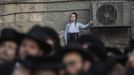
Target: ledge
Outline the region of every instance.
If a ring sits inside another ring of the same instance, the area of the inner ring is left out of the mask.
[[[129,26],[125,25],[127,26],[95,26],[91,27],[91,29],[95,29],[108,28],[131,28],[133,26],[127,25]]]
[[[46,2],[46,4],[51,3],[58,3],[71,2],[77,2],[90,1],[88,0],[67,0],[65,1],[36,1],[38,2],[32,1],[2,1],[0,2],[1,6],[3,4],[36,4],[37,2],[37,4],[41,3],[45,4]]]

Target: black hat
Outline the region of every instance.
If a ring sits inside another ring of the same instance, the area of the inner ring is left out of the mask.
[[[72,52],[76,52],[76,53],[80,54],[80,55],[84,60],[88,60],[92,62],[91,63],[94,61],[93,56],[92,54],[87,52],[87,50],[85,50],[82,48],[81,47],[81,46],[75,44],[74,46],[74,44],[70,44],[70,45],[65,46],[62,50],[59,55],[61,61],[65,55]]]
[[[128,57],[127,56],[122,53],[124,52],[121,52],[121,50],[117,48],[107,47],[106,46],[108,56],[111,56],[115,58],[117,63],[122,63],[120,64],[125,65],[128,59]]]
[[[123,55],[123,54],[120,49],[116,48],[112,47],[114,48],[110,47],[106,47],[107,51],[107,54],[109,54],[109,53],[114,55],[112,56],[118,56],[116,57]]]
[[[54,44],[53,45],[53,50],[55,50],[55,53],[58,53],[61,49],[59,36],[57,32],[53,29],[49,27],[43,27],[43,32],[45,36],[44,39],[45,41],[49,39],[49,38],[53,40]]]
[[[43,27],[43,30],[46,35],[46,39],[49,37],[53,39],[55,43],[56,42],[58,44],[60,44],[59,37],[58,33],[53,29],[49,27]]]
[[[89,45],[87,49],[90,50],[88,51],[96,55],[101,61],[105,61],[107,58],[107,52],[103,42],[101,40],[94,36],[89,34],[83,34],[85,35],[81,35],[76,41],[77,42],[81,44],[81,45],[86,44],[88,44]]]
[[[64,67],[64,65],[60,64],[58,61],[51,57],[45,57],[41,56],[43,57],[38,57],[28,56],[26,59],[21,61],[22,63],[23,61],[23,65],[25,62],[25,64],[30,66],[33,70],[40,70],[44,69],[45,70],[50,70],[48,69],[53,70],[58,70]],[[38,64],[38,65],[37,66],[37,64]]]
[[[47,51],[48,53],[51,49],[51,46],[44,42],[44,33],[42,31],[42,27],[37,25],[35,26],[29,30],[29,31],[26,35],[25,33],[25,38],[29,38],[37,42],[41,49],[47,54]]]
[[[12,41],[13,41],[17,43],[19,43],[20,42],[22,38],[22,34],[16,31],[15,29],[11,28],[6,28],[1,31],[0,42],[1,43],[5,41],[9,41],[7,40]]]

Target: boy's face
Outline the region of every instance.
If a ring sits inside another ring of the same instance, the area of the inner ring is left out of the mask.
[[[66,68],[67,73],[69,73],[71,75],[75,75],[82,71],[83,67],[84,63],[83,65],[83,60],[81,56],[77,53],[73,52],[66,54],[63,59],[63,63],[68,66]]]
[[[4,61],[10,61],[14,60],[17,47],[17,44],[15,42],[11,41],[6,41],[2,43],[1,42],[0,49],[0,59]]]
[[[71,21],[76,21],[76,19],[77,19],[75,14],[71,14],[71,18],[70,16]]]
[[[36,71],[35,75],[55,75],[57,74],[53,71],[51,70],[39,70],[41,71]]]
[[[27,56],[29,55],[34,56],[41,56],[42,55],[42,51],[40,50],[39,46],[34,40],[27,38],[23,40],[20,46],[19,51],[20,58],[23,59]]]

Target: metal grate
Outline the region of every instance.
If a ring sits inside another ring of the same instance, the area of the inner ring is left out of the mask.
[[[115,23],[117,19],[117,12],[115,7],[114,9],[114,6],[107,4],[105,4],[100,7],[98,9],[96,14],[98,22],[104,25],[109,25]]]

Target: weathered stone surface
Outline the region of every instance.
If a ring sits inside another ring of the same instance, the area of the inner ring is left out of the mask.
[[[3,17],[0,17],[0,24],[1,26],[4,22]]]
[[[48,11],[56,11],[60,10],[65,11],[66,9],[66,3],[51,3],[53,4],[48,4]]]
[[[1,9],[0,14],[2,14],[4,13],[4,5],[0,5],[0,11]]]
[[[81,2],[70,2],[66,3],[66,8],[67,10],[71,10],[84,9],[89,9],[90,7],[89,1],[85,1]]]
[[[30,5],[31,4],[19,4],[18,7],[18,11],[16,12],[29,12],[30,10],[29,11]]]
[[[15,20],[14,15],[10,15],[2,17],[4,18],[4,23],[14,23],[14,18]]]
[[[15,4],[6,4],[5,6],[4,13],[7,13],[8,14],[17,12],[17,5]]]
[[[22,0],[20,1],[27,2],[49,2],[62,1],[72,1],[70,0]]]
[[[125,3],[122,5],[124,5],[123,9],[123,13],[126,13],[122,15],[124,16],[122,17],[124,17],[123,20],[123,24],[125,25],[130,24],[131,15],[130,12],[131,10],[130,3]]]
[[[20,23],[24,22],[28,22],[28,14],[16,14],[15,21],[16,22],[22,22]]]
[[[132,17],[131,15],[132,20],[131,21],[134,26],[134,9],[132,12]]]
[[[38,22],[42,21],[42,13],[33,13],[29,14],[29,20],[32,21],[36,21],[34,22],[40,21]]]
[[[46,11],[47,10],[47,6],[43,4],[20,4],[18,8],[18,12],[26,12],[39,11]]]
[[[21,0],[0,0],[0,2],[12,2],[19,1]]]
[[[43,18],[44,24],[45,26],[49,26],[56,29],[58,31],[59,31],[64,28],[65,24],[67,20],[67,17],[64,17],[67,15],[63,12],[59,13],[59,12],[55,13],[50,13],[44,14]]]

